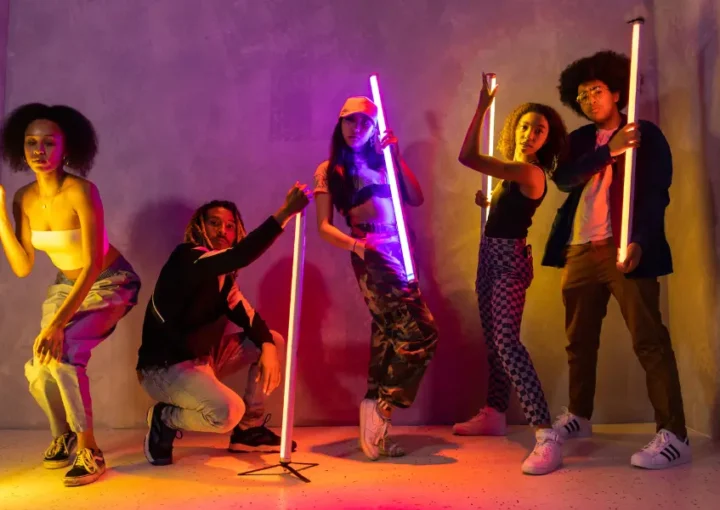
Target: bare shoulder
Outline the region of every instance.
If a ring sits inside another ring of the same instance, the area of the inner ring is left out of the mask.
[[[21,187],[16,191],[13,199],[13,203],[25,206],[33,200],[37,199],[37,183],[33,181]]]
[[[95,184],[84,178],[74,175],[68,175],[65,180],[63,193],[68,203],[76,212],[85,211],[91,211],[100,212],[103,208],[102,201],[98,190]]]
[[[66,178],[64,185],[65,190],[64,191],[68,197],[74,200],[78,199],[81,200],[100,200],[99,193],[97,186],[89,180],[79,176],[69,174]]]

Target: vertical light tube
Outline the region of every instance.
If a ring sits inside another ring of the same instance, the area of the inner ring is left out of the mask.
[[[632,231],[634,192],[634,178],[636,153],[634,148],[629,148],[625,153],[624,181],[623,186],[623,200],[620,241],[618,259],[621,263],[625,261]],[[630,77],[628,101],[628,114],[627,119],[628,123],[634,123],[637,119],[638,64],[641,28],[644,22],[644,18],[637,18],[629,22],[632,26],[632,37],[631,58]]]
[[[294,421],[295,387],[295,380],[297,349],[300,326],[305,248],[305,234],[306,212],[304,209],[296,218],[290,301],[289,316],[289,323],[287,341],[286,366],[284,382],[284,398],[281,437],[280,459],[281,463],[290,463],[292,452],[292,433]]]
[[[405,271],[408,281],[413,283],[416,279],[414,264],[410,250],[400,194],[399,191],[395,166],[392,156],[390,147],[388,146],[383,151],[384,158],[387,172],[393,206],[398,229]],[[378,109],[378,125],[381,138],[387,133],[387,125],[380,93],[377,74],[370,75],[370,85],[374,102]]]

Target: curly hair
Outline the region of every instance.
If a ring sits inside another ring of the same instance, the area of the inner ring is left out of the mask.
[[[328,185],[332,201],[336,209],[344,215],[352,208],[356,192],[354,182],[355,168],[352,157],[352,152],[345,140],[342,133],[342,120],[340,118],[333,131],[330,146],[330,154],[328,164]],[[384,158],[377,148],[379,143],[377,128],[361,151],[369,167],[376,170],[384,167]]]
[[[619,93],[619,99],[617,103],[618,110],[623,110],[627,104],[628,98],[630,67],[630,61],[627,56],[610,50],[606,50],[575,61],[564,69],[560,76],[558,88],[560,95],[561,102],[581,116],[585,117],[581,107],[577,102],[578,88],[581,84],[595,80],[603,82],[612,93]]]
[[[543,116],[547,121],[549,130],[546,141],[536,154],[539,161],[539,166],[547,173],[552,173],[559,162],[565,156],[567,144],[567,129],[561,117],[556,110],[549,106],[537,103],[525,103],[518,106],[506,119],[499,137],[497,146],[499,153],[509,161],[514,160],[516,141],[515,133],[518,124],[523,115],[533,112]]]
[[[203,246],[212,251],[212,244],[207,234],[205,222],[208,211],[219,206],[231,212],[235,220],[236,228],[235,245],[247,235],[241,215],[235,203],[223,200],[214,200],[203,205],[195,211],[191,219],[186,228],[184,236],[184,242],[193,244],[197,246]]]
[[[80,112],[68,106],[60,105],[51,106],[39,103],[29,103],[16,108],[5,120],[2,129],[2,157],[13,171],[18,172],[29,170],[24,154],[25,133],[29,125],[36,120],[49,120],[58,125],[63,132],[65,149],[64,160],[64,166],[71,169],[83,177],[87,175],[93,166],[95,157],[98,151],[98,139],[92,123]]]

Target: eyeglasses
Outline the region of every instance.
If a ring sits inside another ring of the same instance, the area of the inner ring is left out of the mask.
[[[588,103],[590,100],[598,98],[605,90],[605,88],[600,86],[595,86],[582,93],[578,95],[576,99],[577,103],[581,104]]]

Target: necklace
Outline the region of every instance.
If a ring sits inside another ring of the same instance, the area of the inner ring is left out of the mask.
[[[41,208],[44,210],[48,209],[52,204],[57,196],[60,192],[60,188],[58,188],[58,189],[51,197],[47,198],[40,195],[38,195],[41,203]]]
[[[52,204],[59,193],[61,192],[64,181],[64,178],[61,178],[57,189],[53,195],[48,198],[42,196],[38,189],[38,196],[41,203],[41,208],[44,210],[48,209]]]

